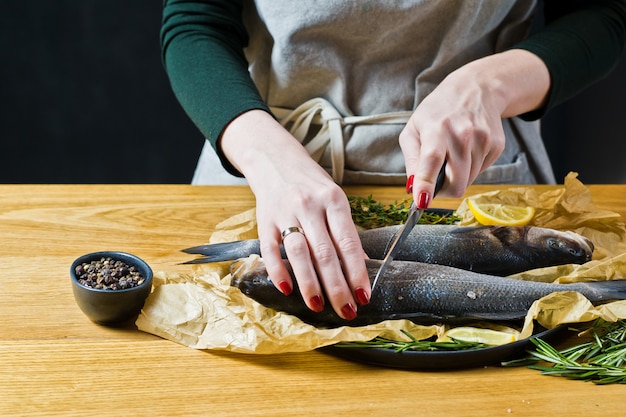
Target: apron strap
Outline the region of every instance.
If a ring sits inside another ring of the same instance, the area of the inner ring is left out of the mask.
[[[306,140],[312,126],[320,126],[317,132],[304,147],[314,160],[319,163],[327,147],[330,146],[332,176],[337,185],[342,183],[345,164],[345,146],[343,134],[343,127],[347,125],[370,124],[406,124],[411,116],[412,111],[402,111],[363,116],[342,116],[332,104],[323,98],[313,98],[292,110],[278,107],[270,107],[273,113],[284,127],[297,139],[302,143]]]

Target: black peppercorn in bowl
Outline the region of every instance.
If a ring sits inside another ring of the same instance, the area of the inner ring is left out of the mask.
[[[137,256],[128,253],[113,251],[104,251],[86,254],[76,259],[71,265],[70,273],[74,296],[79,307],[89,319],[99,324],[109,325],[127,321],[138,315],[151,291],[153,273],[148,264]]]

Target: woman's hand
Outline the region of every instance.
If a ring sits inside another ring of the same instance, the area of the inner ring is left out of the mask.
[[[550,85],[550,77],[544,62],[528,51],[515,49],[474,61],[453,72],[429,95],[420,103],[402,132],[399,139],[404,156],[409,180],[407,191],[413,193],[413,197],[420,208],[427,208],[433,196],[437,175],[443,163],[447,161],[445,184],[440,194],[452,197],[460,197],[477,176],[493,164],[504,149],[505,141],[501,118],[514,116],[539,108],[547,96]]]
[[[343,191],[321,167],[308,154],[299,142],[294,138],[269,114],[260,110],[252,110],[241,115],[229,125],[222,136],[220,144],[225,155],[233,165],[243,173],[256,197],[258,233],[261,244],[261,252],[271,280],[286,296],[292,292],[293,282],[281,258],[279,247],[282,238],[281,233],[289,228],[301,228],[303,232],[290,233],[284,237],[283,244],[304,300],[311,310],[319,312],[324,308],[324,293],[328,296],[328,300],[338,315],[347,320],[355,319],[357,312],[357,304],[362,305],[369,303],[371,288],[364,260],[365,256],[358,234],[352,220],[349,203]]]

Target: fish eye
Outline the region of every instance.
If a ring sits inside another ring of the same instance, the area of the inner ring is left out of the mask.
[[[547,246],[550,248],[555,249],[559,249],[563,247],[563,243],[560,241],[554,238],[549,238],[547,241]]]

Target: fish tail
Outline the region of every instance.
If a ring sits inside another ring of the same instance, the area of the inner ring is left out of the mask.
[[[260,243],[258,239],[245,240],[204,245],[183,249],[182,251],[189,254],[202,255],[204,256],[184,263],[186,264],[196,264],[217,262],[230,261],[256,254],[261,256]],[[282,258],[286,260],[286,255],[282,244],[280,247]]]
[[[187,262],[188,263],[206,263],[228,261],[249,256],[253,254],[260,254],[260,245],[259,240],[252,239],[250,240],[245,240],[204,245],[184,249],[183,252],[190,254],[203,255],[204,257]]]
[[[626,299],[626,279],[620,279],[616,280],[598,281],[583,283],[580,284],[590,289],[594,299],[588,296],[592,302],[597,301],[601,301],[622,300]]]

